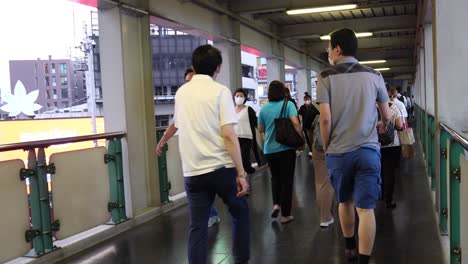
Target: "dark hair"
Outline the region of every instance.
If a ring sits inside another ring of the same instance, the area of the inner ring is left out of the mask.
[[[275,80],[276,81],[272,81],[269,85],[268,96],[268,100],[271,102],[275,102],[279,101],[284,100],[286,92],[286,89],[283,83],[279,81]]]
[[[339,45],[341,49],[344,56],[355,56],[358,48],[358,43],[357,38],[353,30],[347,28],[343,28],[335,31],[330,34],[330,43],[332,48],[338,47]]]
[[[304,100],[309,99],[311,99],[311,96],[307,93],[309,92],[305,92],[304,95]]]
[[[243,94],[245,99],[244,102],[244,103],[248,100],[247,96],[248,96],[246,91],[242,88],[238,88],[233,94],[234,97],[237,93],[241,93]]]
[[[210,45],[202,45],[195,49],[192,55],[192,65],[197,75],[198,74],[210,75],[212,78],[218,66],[222,64],[222,59],[221,52],[216,48]]]
[[[185,72],[184,77],[185,79],[187,75],[194,72],[192,68],[188,68]]]

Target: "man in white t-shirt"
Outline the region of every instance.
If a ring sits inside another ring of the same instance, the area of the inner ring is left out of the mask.
[[[216,195],[222,198],[233,218],[233,254],[235,263],[246,263],[249,259],[249,218],[248,205],[244,196],[248,189],[245,172],[242,163],[239,142],[233,126],[238,123],[230,90],[224,86],[214,81],[220,70],[222,59],[220,51],[210,45],[204,45],[197,48],[192,54],[192,65],[196,73],[189,82],[180,87],[175,97],[175,120],[174,124],[179,133],[179,147],[185,180],[185,188],[187,195],[190,212],[190,222],[188,248],[189,264],[207,263],[207,248],[208,230],[207,223],[211,206]]]
[[[398,93],[397,89],[393,87],[389,89],[390,100],[391,102],[396,105],[402,114],[403,118],[403,123],[404,123],[403,127],[405,130],[408,126],[407,120],[408,116],[408,113],[404,104],[404,103],[397,99]]]

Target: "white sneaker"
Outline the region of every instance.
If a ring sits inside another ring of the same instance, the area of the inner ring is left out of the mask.
[[[334,219],[332,216],[328,221],[320,223],[320,228],[327,228],[332,224],[334,223]]]
[[[220,218],[217,216],[212,216],[214,217],[210,217],[208,221],[208,227],[211,227],[216,224],[220,222]]]
[[[308,152],[308,156],[312,157],[312,152]]]

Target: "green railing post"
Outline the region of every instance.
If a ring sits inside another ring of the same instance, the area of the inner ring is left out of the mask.
[[[447,181],[447,164],[448,162],[447,157],[448,155],[447,150],[448,146],[446,141],[450,139],[450,134],[441,128],[440,139],[440,181],[440,198],[439,223],[441,232],[444,236],[448,234],[447,224],[448,220],[448,199],[447,194],[448,196]]]
[[[433,116],[429,115],[428,116],[429,123],[428,130],[428,136],[429,140],[428,144],[428,154],[429,166],[428,171],[431,177],[431,188],[434,192],[436,185],[435,174],[436,168],[436,164],[435,159],[436,161],[435,148],[435,120]]]
[[[115,142],[115,154],[116,168],[117,184],[119,211],[119,218],[120,222],[127,220],[126,212],[125,207],[125,198],[124,185],[122,157],[122,146],[121,139],[116,137]]]
[[[49,167],[46,162],[46,157],[45,153],[44,148],[39,148],[38,150],[37,171],[37,175],[39,190],[42,228],[42,238],[44,243],[44,247],[45,253],[49,252],[53,250],[53,243],[51,226],[50,203],[48,187],[47,176],[48,173],[55,173],[53,165]]]
[[[167,164],[167,158],[166,156],[168,148],[167,144],[163,147],[161,156],[158,157],[158,170],[159,174],[160,190],[160,196],[161,204],[164,204],[169,202],[169,191],[171,187],[170,183],[168,179]],[[164,134],[165,130],[157,130],[157,134],[156,132],[158,143]]]
[[[460,154],[464,153],[464,148],[460,144],[454,140],[452,140],[450,146],[450,164],[449,168],[450,174],[449,184],[450,192],[450,206],[449,210],[450,220],[450,248],[451,252],[450,263],[453,264],[461,264],[461,256],[456,252],[460,252],[461,244],[460,213],[460,182],[461,178],[460,163]]]
[[[34,233],[37,232],[37,233],[32,240],[34,250],[36,255],[39,256],[45,254],[44,246],[44,242],[42,236],[43,231],[42,228],[42,224],[40,194],[39,181],[37,173],[37,163],[35,149],[28,149],[28,169],[34,174],[29,177],[29,181],[30,195],[29,195],[31,211],[31,220],[32,226],[30,231]]]
[[[111,213],[112,223],[116,224],[120,222],[120,218],[118,204],[119,206],[117,175],[116,156],[115,158],[116,150],[116,145],[114,140],[108,140],[108,148],[107,153],[104,158],[105,161],[108,165],[109,178],[110,190],[110,200],[108,204],[108,211]]]

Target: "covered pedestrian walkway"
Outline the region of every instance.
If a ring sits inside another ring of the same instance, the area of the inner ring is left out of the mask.
[[[263,168],[254,174],[252,182],[252,193],[248,198],[250,208],[251,230],[251,263],[315,263],[320,264],[337,263],[348,263],[343,254],[344,246],[340,227],[337,221],[328,229],[320,229],[318,211],[315,200],[314,174],[311,160],[304,154],[297,160],[293,212],[297,221],[287,225],[282,225],[270,218],[270,211],[272,202],[269,169]],[[397,208],[392,210],[386,208],[381,201],[376,208],[377,231],[373,263],[384,264],[422,263],[429,264],[443,263],[441,248],[429,185],[420,151],[418,149],[417,158],[403,162],[397,179],[396,196]],[[183,206],[83,252],[59,263],[98,263],[102,264],[121,263],[188,263],[186,257],[186,242],[188,235],[188,206]],[[231,254],[231,222],[229,212],[218,198],[217,207],[220,212],[221,223],[209,229],[209,252],[211,263],[233,264]]]

